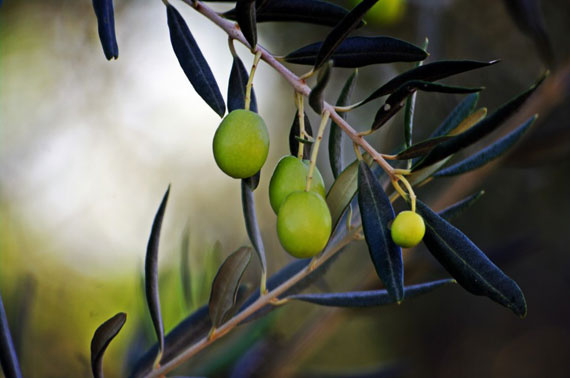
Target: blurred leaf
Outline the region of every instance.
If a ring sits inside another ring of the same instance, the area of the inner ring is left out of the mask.
[[[315,87],[310,92],[308,101],[313,110],[318,114],[322,114],[323,110],[324,98],[324,91],[329,81],[331,72],[332,65],[332,61],[330,61],[320,69]]]
[[[251,248],[247,247],[241,247],[230,255],[220,267],[213,281],[211,291],[209,303],[209,314],[213,327],[217,328],[222,324],[226,313],[234,306],[240,281],[248,265],[251,258]]]
[[[240,28],[245,38],[250,45],[251,50],[253,51],[257,44],[256,12],[255,0],[237,0],[235,8],[235,12],[237,21]]]
[[[470,93],[482,91],[483,87],[469,87],[453,86],[436,83],[433,83],[425,81],[413,80],[404,84],[391,94],[387,99],[384,105],[377,112],[372,126],[372,130],[376,130],[386,123],[390,119],[402,108],[404,107],[406,99],[418,90],[429,92],[450,93]]]
[[[327,36],[323,42],[316,57],[314,65],[314,70],[318,69],[326,62],[330,59],[335,51],[351,32],[359,26],[363,17],[370,8],[377,3],[378,0],[362,0],[359,4],[354,7],[332,30]]]
[[[335,26],[348,12],[346,9],[334,4],[318,0],[272,0],[265,3],[262,7],[257,9],[256,19],[257,23],[276,21],[288,21],[308,23],[329,26]],[[224,17],[235,20],[236,16],[235,8],[223,14]]]
[[[174,51],[182,68],[193,87],[203,100],[222,118],[225,113],[225,104],[215,79],[207,62],[203,56],[187,25],[181,15],[172,5],[167,4],[167,17],[171,41]]]
[[[467,130],[448,140],[435,147],[426,157],[413,167],[414,170],[430,165],[439,161],[478,141],[489,134],[496,129],[520,109],[541,83],[544,78],[543,77],[529,89],[502,106],[498,109],[490,116],[485,118],[478,123]]]
[[[460,60],[456,61],[440,61],[426,64],[412,69],[397,76],[383,85],[366,98],[356,105],[361,106],[373,100],[391,93],[398,89],[404,84],[410,81],[424,81],[431,82],[439,80],[458,74],[472,70],[487,67],[499,62],[498,60],[488,62],[484,62],[465,60]]]
[[[160,304],[158,282],[158,258],[160,234],[166,207],[170,191],[170,184],[164,195],[154,219],[147,247],[145,263],[145,289],[148,306],[159,345],[159,354],[162,354],[164,347],[164,332],[161,313]]]
[[[104,51],[105,57],[109,60],[118,58],[118,47],[116,38],[114,16],[113,0],[92,0],[93,6],[97,20],[99,37]]]
[[[511,17],[521,31],[532,39],[543,61],[549,66],[553,66],[554,62],[554,54],[551,42],[545,27],[542,11],[538,0],[504,0],[505,5]]]
[[[106,321],[97,328],[91,342],[91,365],[94,378],[103,378],[103,358],[105,350],[113,339],[119,332],[125,323],[126,321],[126,313],[119,313]]]
[[[253,189],[248,185],[247,180],[242,180],[241,188],[242,190],[242,206],[246,228],[250,240],[256,252],[260,262],[262,273],[266,273],[267,270],[265,252],[264,246],[256,215],[255,204],[253,193]]]
[[[304,294],[299,294],[291,296],[289,298],[325,306],[342,307],[367,307],[387,305],[396,303],[393,297],[389,295],[387,290],[384,289],[380,290],[360,291],[354,292],[332,293]],[[441,280],[414,285],[404,287],[404,293],[403,300],[412,298],[426,294],[438,288],[448,284],[457,282],[453,279],[443,279]]]
[[[407,98],[404,111],[404,146],[407,148],[413,145],[413,122],[417,92],[414,92],[411,96]],[[427,38],[424,40],[423,51],[427,50],[428,44],[429,42]],[[415,63],[415,67],[420,67],[423,63],[422,60]],[[409,161],[408,165],[412,164]]]
[[[183,295],[185,304],[187,309],[191,308],[193,304],[192,295],[192,288],[190,270],[190,261],[189,257],[190,253],[190,233],[187,225],[184,231],[180,251],[180,275],[182,290]]]
[[[292,156],[298,156],[299,145],[299,141],[297,138],[300,134],[300,126],[299,121],[298,112],[296,111],[289,135],[289,143],[290,151]],[[312,137],[313,135],[312,127],[309,119],[305,112],[304,115],[304,127],[305,131],[308,135]],[[303,160],[309,160],[312,147],[311,143],[304,143],[303,152]]]
[[[388,198],[377,179],[365,162],[360,162],[358,170],[358,187],[359,193],[358,197],[364,235],[377,273],[387,290],[390,296],[394,301],[399,302],[403,299],[403,265],[401,249],[392,240],[388,226],[395,216],[394,211]]]
[[[344,168],[343,159],[343,137],[344,133],[340,127],[332,120],[330,128],[329,141],[329,160],[334,178],[336,178],[340,175]],[[358,70],[354,70],[345,83],[337,100],[336,106],[344,106],[348,105],[356,84],[356,80],[358,75]],[[348,113],[344,112],[339,114],[345,120],[347,119]]]
[[[458,175],[471,171],[478,168],[499,157],[503,154],[515,144],[535,121],[538,115],[534,115],[516,129],[487,147],[465,159],[447,168],[441,170],[435,173],[433,177],[440,177]]]
[[[8,322],[1,295],[0,296],[0,361],[4,374],[6,378],[21,378],[22,376],[18,360],[12,339]]]
[[[465,198],[443,210],[438,213],[439,216],[449,222],[457,217],[464,211],[472,206],[486,193],[482,190]]]
[[[404,41],[390,37],[364,37],[359,36],[347,38],[339,45],[329,58],[333,60],[334,67],[355,68],[369,65],[385,63],[416,61],[425,59],[427,55],[425,51],[414,45]],[[322,46],[322,42],[318,42],[303,47],[292,52],[284,57],[285,61],[296,64],[307,65],[314,65],[318,54]]]
[[[464,98],[464,100],[457,105],[449,114],[446,118],[431,135],[432,138],[443,136],[448,134],[452,130],[456,128],[463,120],[473,112],[477,104],[479,97],[479,93],[472,93]]]
[[[244,109],[245,105],[245,100],[246,88],[249,77],[249,75],[242,61],[238,56],[234,56],[229,80],[227,100],[228,112],[238,109]],[[251,90],[251,95],[250,110],[257,113],[258,112],[255,93],[253,87]]]
[[[523,294],[516,282],[506,275],[470,240],[459,230],[435,213],[419,200],[416,207],[426,223],[426,232],[424,241],[430,252],[457,281],[460,285],[473,294],[486,296],[498,303],[509,308],[520,317],[524,317],[527,311],[526,302]]]
[[[428,139],[413,145],[401,152],[396,155],[396,159],[400,160],[404,160],[418,157],[426,154],[437,145],[450,138],[450,136],[444,136]]]

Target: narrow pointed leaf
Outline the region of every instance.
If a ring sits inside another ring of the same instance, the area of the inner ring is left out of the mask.
[[[246,88],[249,77],[249,75],[243,63],[239,57],[234,56],[229,80],[227,101],[228,111],[230,112],[237,109],[244,109]],[[254,90],[252,87],[251,92],[250,110],[257,113],[257,104]]]
[[[328,147],[329,151],[329,160],[334,178],[338,177],[344,169],[343,156],[343,137],[344,133],[340,127],[333,121],[330,126],[329,143]],[[355,88],[358,72],[356,69],[349,77],[345,83],[337,100],[336,106],[345,106],[350,103],[350,99]],[[341,113],[341,117],[345,120],[347,119],[348,113],[346,112]]]
[[[183,70],[193,87],[203,100],[221,117],[225,114],[225,104],[215,79],[207,62],[201,52],[188,27],[181,15],[172,5],[167,4],[167,18],[172,46],[179,62]]]
[[[230,311],[236,302],[236,296],[240,281],[248,265],[251,258],[251,248],[247,247],[241,247],[229,256],[220,267],[216,275],[212,284],[209,305],[209,314],[213,327],[218,327],[223,323],[224,317],[228,311]]]
[[[439,161],[480,140],[492,132],[504,123],[509,118],[518,111],[530,96],[532,95],[543,79],[542,77],[538,82],[529,89],[502,106],[498,109],[490,116],[485,118],[478,123],[462,133],[442,143],[436,147],[423,159],[414,167],[415,170],[432,164]]]
[[[18,359],[16,353],[8,322],[1,295],[0,296],[0,361],[2,369],[6,378],[21,378],[22,376]]]
[[[324,91],[328,83],[330,78],[332,65],[332,61],[329,61],[327,65],[325,65],[320,69],[316,85],[311,91],[309,97],[308,101],[313,110],[318,114],[321,114],[323,110],[324,98]]]
[[[180,251],[180,275],[182,290],[183,295],[185,304],[188,309],[192,307],[192,289],[190,269],[190,249],[189,251],[190,243],[190,233],[188,227],[186,227],[183,234]]]
[[[104,51],[105,57],[109,60],[118,58],[118,46],[116,38],[114,16],[113,0],[92,0],[93,6],[98,24],[98,33]]]
[[[393,220],[395,215],[389,199],[376,178],[366,163],[360,161],[358,171],[358,185],[359,193],[358,198],[362,221],[363,230],[370,254],[377,273],[387,290],[390,296],[394,301],[399,302],[403,299],[403,265],[401,249],[392,240],[388,226]]]
[[[439,144],[451,138],[451,136],[439,136],[441,137],[432,138],[418,143],[408,148],[401,152],[396,155],[396,159],[403,160],[410,159],[425,155]]]
[[[404,110],[404,146],[407,148],[413,145],[413,120],[415,111],[415,107],[417,92],[407,98]],[[428,50],[427,49],[429,41],[426,37],[423,47],[424,50]],[[415,64],[415,68],[421,66],[423,62],[421,60]],[[411,165],[411,162],[408,162],[408,169]]]
[[[329,60],[336,49],[346,38],[352,31],[358,27],[363,17],[366,13],[378,0],[362,0],[359,4],[350,11],[333,29],[327,36],[323,42],[317,55],[314,65],[314,70],[316,70],[322,66],[325,62]]]
[[[477,69],[484,68],[499,62],[498,60],[488,62],[484,62],[465,60],[460,60],[456,61],[440,61],[426,64],[412,69],[397,76],[383,85],[362,101],[358,103],[359,107],[373,100],[391,93],[398,89],[404,84],[410,81],[416,80],[432,82],[439,80],[458,74]]]
[[[91,364],[93,376],[95,378],[103,378],[103,357],[106,349],[110,343],[122,328],[126,321],[126,313],[118,313],[99,326],[95,332],[91,342]]]
[[[459,216],[463,212],[467,209],[473,206],[486,192],[482,190],[478,192],[471,195],[441,211],[438,214],[439,216],[449,222]]]
[[[377,112],[372,128],[374,130],[379,128],[395,115],[398,111],[404,107],[406,99],[418,90],[429,92],[450,93],[472,93],[481,91],[483,87],[469,87],[453,86],[425,81],[414,80],[404,84],[391,94],[387,99],[384,105]]]
[[[519,285],[504,273],[470,240],[459,230],[435,213],[421,202],[417,200],[417,208],[426,223],[426,232],[424,241],[429,250],[434,256],[460,285],[473,294],[486,296],[498,303],[510,309],[518,316],[525,317],[527,309],[525,299]]]
[[[289,137],[289,143],[290,151],[292,156],[298,156],[299,146],[299,140],[297,139],[300,135],[300,126],[299,121],[298,112],[295,112],[293,122],[290,130]],[[309,136],[313,137],[313,131],[308,116],[304,113],[304,127],[305,131]],[[309,160],[312,147],[312,144],[308,143],[304,143],[303,152],[303,159]]]
[[[379,306],[387,305],[397,303],[389,294],[387,290],[376,290],[338,293],[299,294],[291,296],[288,298],[325,306],[357,308]],[[423,295],[443,286],[457,282],[453,279],[444,279],[436,281],[413,285],[404,287],[404,295],[403,300],[409,299]]]
[[[446,118],[431,135],[433,138],[446,135],[452,130],[456,128],[466,117],[474,111],[478,101],[479,97],[479,93],[473,93],[467,96],[456,106]]]
[[[337,5],[318,0],[272,0],[267,2],[261,7],[257,7],[256,18],[257,23],[268,22],[285,22],[290,21],[330,26],[334,26],[348,14],[348,10]],[[224,17],[234,20],[236,19],[236,11],[233,9],[224,13]]]
[[[242,206],[246,228],[250,240],[258,256],[263,274],[267,271],[265,252],[264,246],[260,231],[255,208],[255,203],[253,194],[253,190],[246,180],[242,180],[241,188],[242,192]]]
[[[251,50],[255,49],[257,42],[256,12],[255,0],[237,0],[235,9],[236,19],[241,30],[250,46]]]
[[[538,116],[535,115],[526,121],[516,129],[507,135],[487,147],[467,158],[451,166],[434,173],[434,177],[440,177],[457,175],[465,173],[476,169],[499,157],[512,147],[522,136],[534,122]]]
[[[355,68],[376,64],[399,62],[410,62],[422,60],[427,57],[427,53],[419,47],[404,41],[395,38],[382,36],[378,37],[364,37],[359,36],[347,38],[340,44],[330,57],[333,61],[334,67]],[[322,42],[318,42],[306,46],[292,52],[284,57],[285,61],[296,64],[307,65],[314,65],[316,61],[317,55],[322,46]]]
[[[146,297],[151,317],[159,345],[159,354],[164,350],[164,332],[160,306],[158,279],[158,258],[160,234],[170,190],[170,184],[164,195],[154,219],[147,247],[145,263],[145,287]]]

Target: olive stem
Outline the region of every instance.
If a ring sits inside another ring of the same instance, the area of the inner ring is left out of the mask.
[[[299,133],[300,139],[305,139],[305,134],[304,111],[304,103],[303,96],[297,92],[295,92],[296,103],[298,111],[297,114],[299,125],[300,132]],[[304,142],[301,140],[299,140],[298,157],[300,159],[302,159],[304,154]]]
[[[318,151],[323,137],[324,131],[328,122],[330,114],[328,111],[325,111],[322,116],[317,135],[316,139],[313,146],[310,162],[305,191],[310,191],[312,181],[317,159]]]
[[[253,79],[255,75],[256,70],[261,57],[261,52],[262,51],[258,50],[255,55],[251,70],[246,87],[246,91],[244,108],[249,110],[250,109],[251,99],[251,94],[253,83]]]

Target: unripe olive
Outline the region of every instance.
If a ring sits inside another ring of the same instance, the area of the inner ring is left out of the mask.
[[[391,229],[391,235],[394,242],[398,245],[405,248],[410,248],[416,246],[423,239],[425,232],[425,224],[422,217],[414,211],[402,211],[397,215],[392,224]]]
[[[215,160],[220,169],[231,177],[238,178],[247,178],[252,176],[258,172],[265,162],[268,154],[269,146],[269,137],[266,125],[262,118],[254,112],[247,110],[239,109],[231,112],[224,118],[216,131],[213,141],[213,151]]]
[[[293,256],[299,258],[305,258],[312,257],[319,253],[326,245],[331,233],[331,215],[324,198],[315,192],[298,191],[292,193],[285,199],[280,208],[277,219],[277,231],[279,239],[284,249]]]
[[[301,191],[305,189],[309,168],[309,162],[306,160],[302,161],[298,158],[290,155],[282,158],[276,166],[269,184],[269,195],[271,206],[276,214],[277,214],[282,203],[288,195],[296,191]],[[310,190],[320,195],[325,199],[326,193],[323,178],[315,166]]]

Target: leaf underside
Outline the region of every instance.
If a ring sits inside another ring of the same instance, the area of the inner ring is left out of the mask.
[[[99,37],[104,51],[105,57],[109,60],[118,58],[118,46],[116,38],[113,3],[112,0],[92,0],[93,6],[97,20]]]

